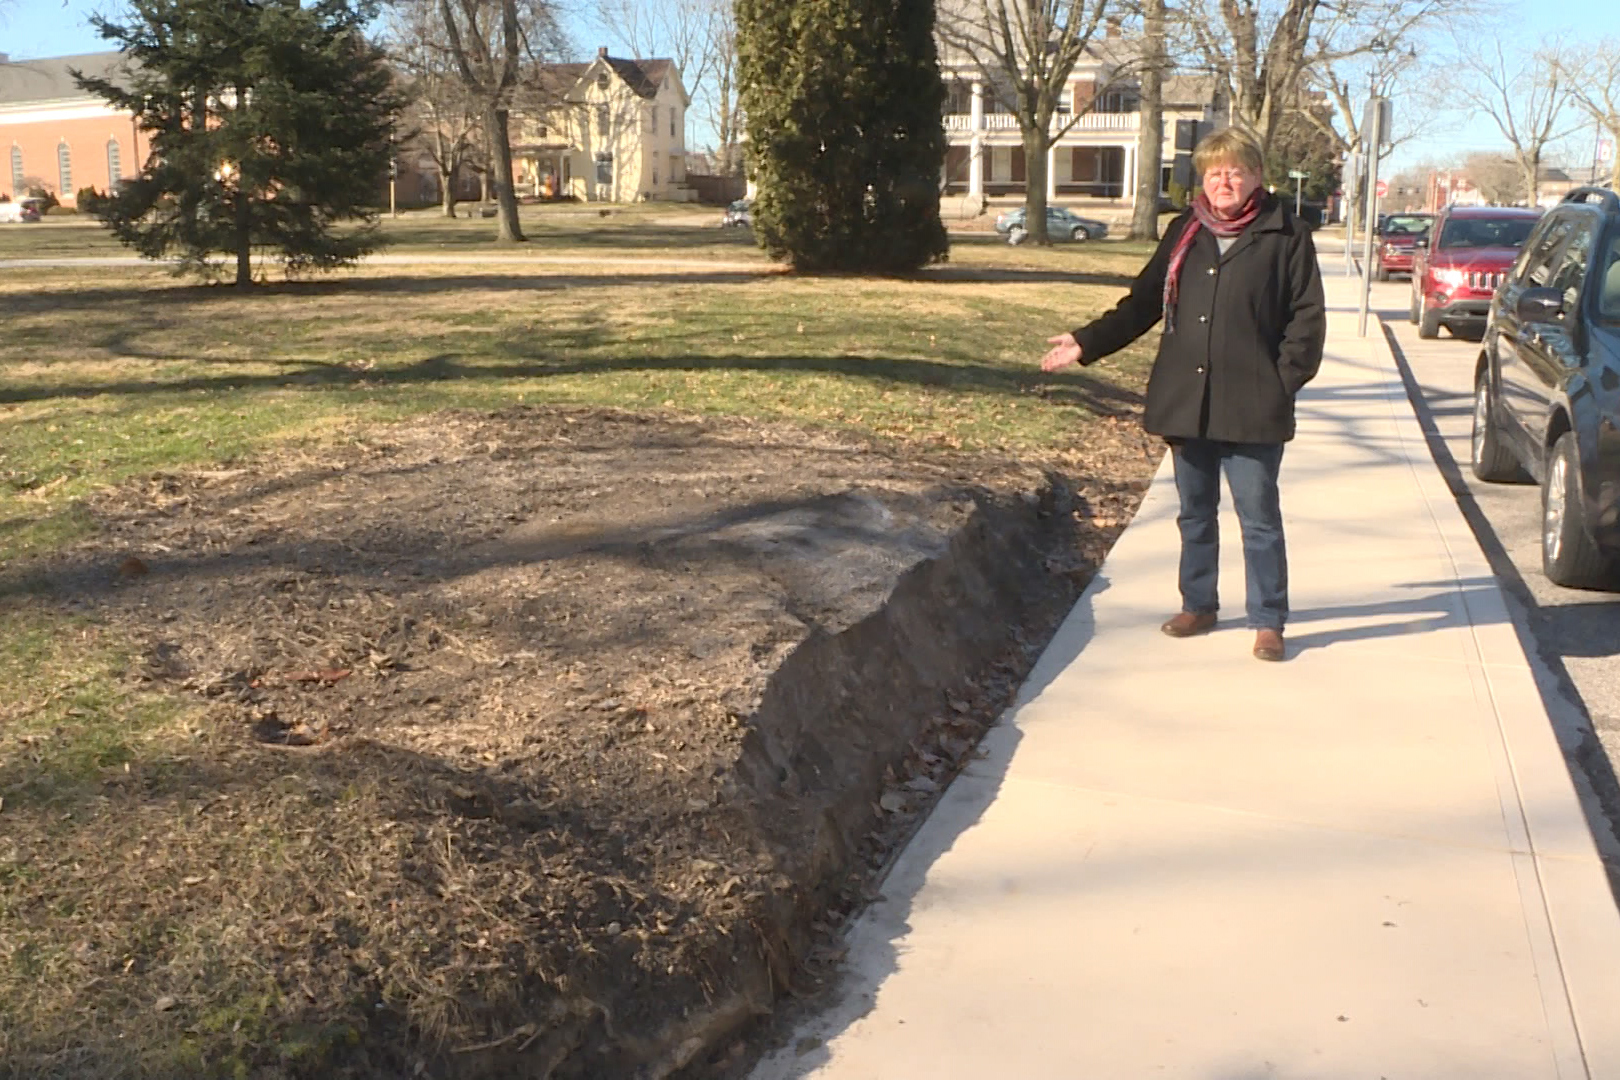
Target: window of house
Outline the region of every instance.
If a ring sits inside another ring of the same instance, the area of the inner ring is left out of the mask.
[[[597,88],[601,91],[605,92],[609,89],[610,83],[610,76],[605,72],[601,72],[597,78]]]
[[[19,146],[13,145],[11,153],[12,192],[15,197],[20,198],[26,194],[24,190],[24,164],[22,152]]]
[[[115,139],[109,139],[107,146],[108,189],[109,195],[121,179],[121,156],[119,142]]]
[[[658,106],[654,105],[650,107],[650,119],[646,130],[650,133],[656,133],[658,126]]]
[[[652,155],[652,182],[655,187],[659,186],[661,182],[660,154],[655,150]]]
[[[68,196],[74,191],[72,184],[71,155],[69,145],[65,140],[59,143],[58,154],[59,178],[59,195]]]
[[[605,105],[598,105],[596,115],[598,136],[602,138],[607,138],[609,127],[609,108]]]

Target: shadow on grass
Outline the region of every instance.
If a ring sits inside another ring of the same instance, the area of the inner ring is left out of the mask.
[[[375,389],[450,381],[531,379],[633,372],[739,372],[831,375],[873,382],[978,394],[1034,395],[1053,403],[1108,416],[1132,412],[1142,404],[1142,394],[1079,371],[1054,376],[1029,368],[943,361],[905,356],[809,356],[683,355],[573,359],[581,351],[604,346],[605,332],[592,328],[551,341],[543,352],[510,342],[514,362],[473,362],[453,354],[440,354],[400,367],[365,370],[331,361],[245,357],[208,359],[210,365],[297,364],[304,370],[261,375],[217,374],[170,380],[109,381],[83,385],[0,387],[0,405],[69,398],[298,387]],[[180,359],[142,356],[149,360]]]

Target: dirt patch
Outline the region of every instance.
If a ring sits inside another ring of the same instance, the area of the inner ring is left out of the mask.
[[[76,614],[86,633],[132,643],[131,676],[145,696],[193,703],[136,756],[70,796],[40,781],[29,754],[0,744],[0,883],[8,887],[0,958],[39,969],[28,993],[0,1008],[0,1076],[397,1076],[656,1077],[704,1073],[862,898],[861,884],[970,753],[1134,508],[1156,453],[1131,420],[1099,421],[1089,470],[1063,477],[1013,462],[906,455],[796,428],[582,410],[438,414],[319,453],[258,460],[227,471],[155,477],[97,500],[98,536],[44,565],[12,568],[0,581],[7,606]]]

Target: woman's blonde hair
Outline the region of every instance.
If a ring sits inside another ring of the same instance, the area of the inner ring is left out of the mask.
[[[1195,172],[1201,176],[1211,168],[1220,165],[1237,165],[1257,175],[1264,176],[1264,162],[1262,150],[1257,140],[1250,134],[1238,128],[1229,127],[1204,137],[1195,148],[1192,159]]]

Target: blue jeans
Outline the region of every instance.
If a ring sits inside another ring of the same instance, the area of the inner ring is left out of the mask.
[[[1286,551],[1278,487],[1284,444],[1227,443],[1203,439],[1178,440],[1173,446],[1175,477],[1180,503],[1178,522],[1181,538],[1180,583],[1184,611],[1196,614],[1216,613],[1218,607],[1220,473],[1224,468],[1242,530],[1246,575],[1247,618],[1249,629],[1282,629],[1288,616],[1288,579]]]

